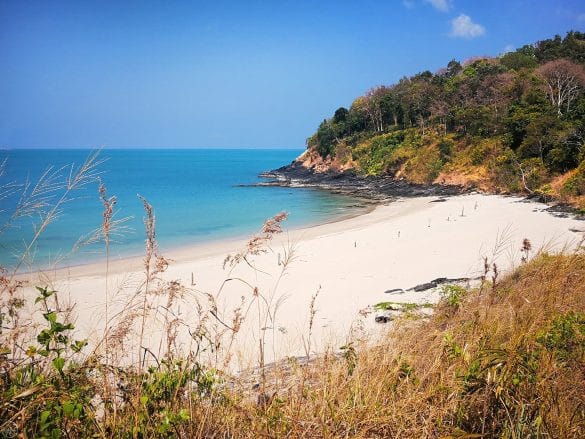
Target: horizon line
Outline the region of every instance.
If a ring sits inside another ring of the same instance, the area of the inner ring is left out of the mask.
[[[208,150],[212,149],[223,150],[272,150],[276,149],[287,150],[295,150],[306,149],[306,146],[300,147],[280,146],[258,147],[246,146],[236,147],[232,146],[228,147],[202,146],[101,146],[97,147],[87,146],[26,146],[10,147],[0,146],[0,151],[29,150],[47,150],[54,149],[81,150],[93,150],[132,149],[136,150],[155,149],[162,149],[177,150],[181,149],[185,150],[194,149]]]

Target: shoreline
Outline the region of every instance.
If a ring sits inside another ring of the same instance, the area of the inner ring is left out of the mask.
[[[317,172],[311,168],[307,167],[297,159],[290,164],[274,170],[264,172],[259,175],[267,181],[255,184],[257,186],[299,187],[324,189],[331,192],[353,196],[357,196],[375,201],[386,201],[401,198],[427,197],[432,196],[445,197],[459,195],[476,191],[475,189],[452,185],[411,183],[403,179],[396,179],[388,175],[375,176],[371,175],[362,176],[351,170],[341,172],[335,171]]]
[[[548,198],[541,194],[503,193],[483,191],[475,187],[432,183],[428,184],[412,183],[402,178],[396,179],[390,175],[359,175],[354,170],[338,171],[331,170],[320,172],[306,166],[298,158],[289,164],[273,170],[263,172],[259,176],[266,180],[251,186],[264,186],[318,188],[342,195],[357,196],[377,202],[384,201],[390,201],[400,198],[414,198],[424,196],[448,197],[466,194],[480,193],[486,195],[493,195],[522,198],[527,201],[547,204],[549,213],[573,215],[576,219],[585,220],[585,214],[571,205],[553,198]]]
[[[195,258],[204,258],[216,256],[220,254],[226,255],[237,251],[256,234],[263,224],[259,224],[257,230],[248,235],[244,234],[229,237],[215,238],[197,243],[172,246],[160,251],[161,255],[173,263],[187,262],[193,258],[192,254],[196,254]],[[51,277],[58,278],[64,275],[69,276],[81,275],[94,276],[101,274],[105,271],[106,257],[104,255],[95,261],[73,263],[66,266],[57,267],[41,268],[30,271],[16,273],[17,278],[50,273]],[[342,222],[371,213],[381,204],[367,198],[354,197],[357,203],[362,205],[353,207],[351,213],[345,212],[322,222],[311,223],[287,228],[284,221],[284,233],[302,233],[320,227]],[[109,263],[110,267],[109,272],[114,274],[130,270],[134,272],[143,266],[143,254],[117,257],[110,256]],[[112,264],[122,264],[113,271]]]

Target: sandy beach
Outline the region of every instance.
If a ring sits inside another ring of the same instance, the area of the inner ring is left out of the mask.
[[[580,241],[585,222],[557,216],[543,210],[548,206],[512,197],[472,194],[452,197],[440,201],[435,197],[404,199],[377,207],[366,214],[336,222],[299,230],[286,230],[272,241],[266,254],[250,257],[251,266],[241,262],[231,273],[222,267],[226,255],[235,253],[245,247],[245,241],[230,241],[182,249],[163,255],[172,261],[161,277],[185,286],[183,297],[172,304],[172,314],[179,322],[176,343],[184,350],[193,350],[193,332],[200,322],[202,310],[217,306],[216,327],[231,326],[236,308],[245,318],[235,339],[228,347],[232,368],[241,369],[256,364],[260,336],[264,334],[266,360],[321,351],[327,347],[337,348],[349,340],[386,326],[374,323],[373,315],[359,312],[377,303],[389,300],[401,302],[437,302],[438,294],[407,292],[393,297],[384,291],[397,288],[406,289],[439,277],[457,278],[479,276],[483,270],[483,258],[496,263],[499,271],[505,272],[520,264],[522,240],[527,237],[532,243],[532,256],[540,249],[551,251],[572,248]],[[110,320],[141,287],[144,277],[141,257],[110,261],[107,282],[105,262],[55,271],[28,275],[31,286],[49,282],[64,297],[76,304],[76,329],[87,337],[100,338],[104,329],[106,296],[109,302]],[[169,310],[159,303],[153,306],[153,316],[144,339],[152,349],[160,351],[160,334],[168,320]],[[312,327],[309,332],[311,298],[317,293]],[[283,262],[292,251],[290,261],[283,273]],[[227,277],[234,279],[225,283]]]

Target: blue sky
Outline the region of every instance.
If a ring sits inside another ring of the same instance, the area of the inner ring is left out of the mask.
[[[302,147],[306,138],[339,106],[349,106],[353,99],[374,85],[395,83],[400,77],[428,69],[434,72],[453,58],[462,60],[475,55],[497,55],[508,49],[572,30],[585,30],[585,1],[507,0],[418,0],[304,1],[300,0],[212,1],[50,1],[0,0],[0,147]]]

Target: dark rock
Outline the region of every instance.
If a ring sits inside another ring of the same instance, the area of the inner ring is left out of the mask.
[[[394,289],[390,289],[385,291],[384,294],[403,294],[406,292],[402,289],[400,288],[396,288]]]
[[[568,218],[569,216],[569,214],[562,212],[551,212],[552,215],[558,218]]]
[[[323,189],[335,193],[349,195],[374,201],[390,201],[396,198],[405,197],[438,196],[438,198],[430,202],[444,202],[446,197],[468,193],[478,193],[473,187],[467,187],[452,185],[428,184],[427,185],[411,183],[402,178],[398,179],[389,174],[378,176],[368,176],[358,175],[355,171],[351,170],[340,172],[331,171],[319,173],[294,160],[291,164],[274,170],[262,172],[260,177],[270,180],[250,185],[257,186],[309,187]],[[544,210],[554,214],[572,215],[576,219],[585,220],[585,215],[573,207],[562,203],[557,203]],[[532,194],[525,201],[551,202],[550,198],[542,195]]]
[[[432,280],[431,283],[438,285],[440,285],[448,283],[461,283],[466,282],[470,280],[469,278],[450,278],[443,277]]]
[[[378,323],[387,323],[392,320],[392,314],[388,311],[379,311],[375,316],[375,322]]]
[[[390,200],[397,197],[437,196],[442,197],[438,200],[444,201],[443,197],[464,193],[467,190],[459,186],[450,186],[433,184],[425,185],[410,183],[402,179],[398,180],[389,175],[377,176],[360,176],[353,171],[317,173],[296,162],[278,169],[261,173],[260,177],[271,180],[255,184],[257,186],[314,187],[328,190],[335,193],[350,195],[377,201]]]
[[[558,217],[565,218],[570,215],[574,216],[574,219],[580,220],[584,220],[585,216],[581,214],[581,212],[577,209],[572,206],[562,203],[557,203],[553,205],[545,209],[545,210],[553,215]]]
[[[411,289],[412,290],[416,292],[420,292],[424,291],[437,287],[437,284],[433,282],[431,282],[422,284],[416,286]]]
[[[461,284],[466,283],[472,280],[477,280],[481,278],[455,278],[439,277],[427,283],[424,283],[408,289],[405,291],[410,291],[419,292],[426,291],[444,284]],[[391,290],[387,290],[386,293],[392,293],[401,289],[393,289]]]
[[[449,282],[449,279],[445,277],[440,277],[442,278],[438,278],[431,281],[431,283],[437,284],[438,285],[443,284]]]

